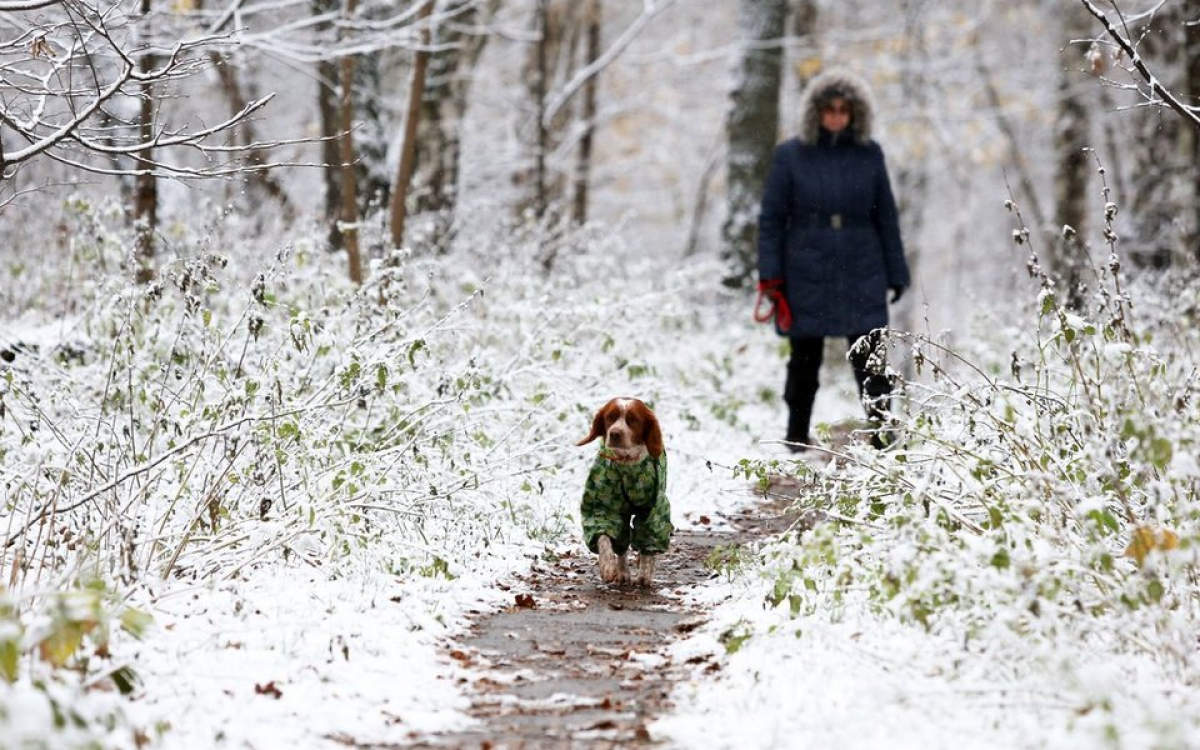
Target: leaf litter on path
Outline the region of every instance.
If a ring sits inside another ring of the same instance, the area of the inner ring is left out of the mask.
[[[473,700],[469,713],[478,723],[460,732],[419,737],[410,747],[501,748],[607,748],[654,745],[646,725],[670,709],[671,690],[696,664],[675,663],[668,648],[707,621],[708,606],[690,603],[692,594],[720,574],[709,563],[717,548],[749,542],[784,529],[794,520],[780,504],[743,512],[728,520],[740,531],[677,531],[670,551],[660,559],[653,588],[602,584],[592,555],[569,555],[539,566],[515,590],[513,605],[497,613],[478,617],[467,635],[447,646],[447,656],[468,673],[458,679]]]

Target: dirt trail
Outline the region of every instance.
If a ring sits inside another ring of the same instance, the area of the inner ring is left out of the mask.
[[[478,618],[469,634],[448,650],[449,656],[468,667],[467,688],[475,695],[469,714],[481,722],[467,731],[416,738],[409,747],[444,748],[602,748],[653,746],[646,724],[669,708],[669,695],[676,680],[699,664],[675,664],[667,653],[669,646],[705,621],[707,612],[687,606],[684,596],[716,574],[706,562],[719,545],[742,544],[787,527],[791,520],[783,503],[774,503],[729,519],[737,532],[676,532],[670,552],[660,559],[653,590],[600,583],[594,556],[584,552],[535,566],[529,576],[511,588],[514,604],[504,612]]]

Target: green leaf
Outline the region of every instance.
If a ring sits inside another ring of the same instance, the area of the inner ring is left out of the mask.
[[[407,355],[411,367],[415,369],[416,365],[415,360],[417,353],[428,347],[424,339],[416,339],[409,347]]]
[[[352,361],[341,374],[339,381],[343,389],[349,389],[358,378],[361,372],[361,365],[356,361]]]
[[[1048,314],[1054,310],[1055,304],[1055,298],[1053,294],[1046,294],[1043,298],[1043,302],[1041,311],[1042,315]]]
[[[56,667],[63,667],[76,652],[82,643],[85,632],[84,624],[73,622],[56,623],[55,629],[38,645],[41,658]]]
[[[116,669],[108,675],[116,686],[121,695],[126,696],[132,693],[140,683],[140,679],[136,672],[130,666],[126,665]]]
[[[721,643],[725,646],[727,653],[731,655],[736,653],[751,637],[750,633],[746,631],[737,632],[732,628],[721,635],[719,639]]]
[[[15,640],[5,640],[0,642],[0,675],[10,684],[16,681],[19,674],[19,666],[20,652],[18,644]]]
[[[1164,588],[1161,582],[1156,578],[1150,581],[1147,586],[1147,595],[1150,600],[1157,603],[1161,601],[1164,593]]]
[[[990,562],[991,565],[999,569],[1005,569],[1009,568],[1011,563],[1009,553],[1007,549],[999,549],[993,556]]]
[[[1120,525],[1116,518],[1106,510],[1092,510],[1087,513],[1087,517],[1095,523],[1096,523],[1102,532],[1118,533],[1120,530]]]
[[[120,619],[122,629],[129,633],[134,637],[140,640],[144,635],[149,626],[153,623],[153,616],[139,609],[130,607],[121,612]]]
[[[994,529],[1000,528],[1003,524],[1003,516],[997,508],[993,507],[989,507],[988,510],[989,524],[989,528]]]
[[[1160,471],[1164,471],[1171,462],[1173,455],[1173,445],[1169,439],[1159,437],[1155,437],[1151,439],[1149,446],[1150,462]]]

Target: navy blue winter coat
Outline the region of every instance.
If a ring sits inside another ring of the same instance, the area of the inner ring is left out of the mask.
[[[779,334],[794,337],[816,337],[860,334],[888,324],[887,289],[911,285],[899,230],[898,215],[881,148],[874,141],[854,139],[843,133],[836,138],[822,129],[811,143],[794,138],[777,146],[766,184],[759,217],[758,268],[760,281],[782,279],[793,322],[790,330],[778,330]]]

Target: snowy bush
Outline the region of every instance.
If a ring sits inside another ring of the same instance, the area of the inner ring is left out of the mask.
[[[702,365],[660,353],[662,329],[689,334],[720,311],[698,317],[696,297],[720,275],[703,263],[664,280],[650,256],[632,262],[616,231],[587,228],[564,234],[488,220],[461,229],[457,250],[425,257],[404,249],[378,259],[368,284],[357,290],[346,279],[341,257],[320,251],[302,232],[289,244],[242,239],[239,217],[228,215],[173,236],[175,252],[152,285],[139,289],[124,282],[132,243],[101,209],[72,204],[73,219],[83,228],[75,252],[91,237],[87,261],[112,272],[91,274],[70,300],[51,294],[36,298],[44,317],[62,316],[62,323],[10,333],[24,348],[0,374],[0,456],[6,468],[4,563],[16,589],[68,590],[75,571],[95,571],[113,589],[134,590],[158,581],[221,582],[247,577],[261,566],[299,565],[333,578],[359,575],[452,580],[477,567],[479,557],[574,538],[577,488],[559,473],[581,459],[575,445],[601,401],[633,387],[646,400],[663,402],[664,384],[686,376],[720,382],[732,365],[710,354]],[[710,397],[677,404],[687,421],[705,416]],[[46,601],[31,598],[22,605],[23,617],[39,617]],[[688,334],[677,345],[689,353],[705,353]],[[658,372],[664,362],[687,361],[681,372]],[[49,290],[50,276],[29,283]]]
[[[986,652],[992,660],[989,677],[1004,685],[1035,669],[1079,675],[1092,653],[1136,656],[1194,687],[1200,679],[1193,634],[1200,628],[1200,591],[1197,582],[1200,523],[1200,414],[1196,396],[1200,334],[1170,311],[1196,308],[1196,287],[1180,279],[1155,282],[1175,285],[1175,297],[1146,289],[1146,299],[1170,299],[1171,310],[1135,309],[1112,243],[1108,260],[1096,273],[1085,310],[1070,307],[1041,268],[1024,230],[1013,234],[1027,251],[1035,298],[1023,307],[1029,323],[996,324],[976,342],[951,349],[929,336],[891,335],[910,346],[921,378],[905,383],[907,413],[896,418],[900,445],[882,453],[852,446],[825,467],[746,460],[739,469],[769,488],[774,474],[794,468],[806,488],[797,504],[825,518],[812,531],[792,533],[761,550],[766,603],[787,618],[855,619],[865,615],[909,624],[973,653]],[[1124,688],[1115,684],[1079,698],[1079,714],[1113,712]],[[1159,728],[1170,737],[1174,718]]]

